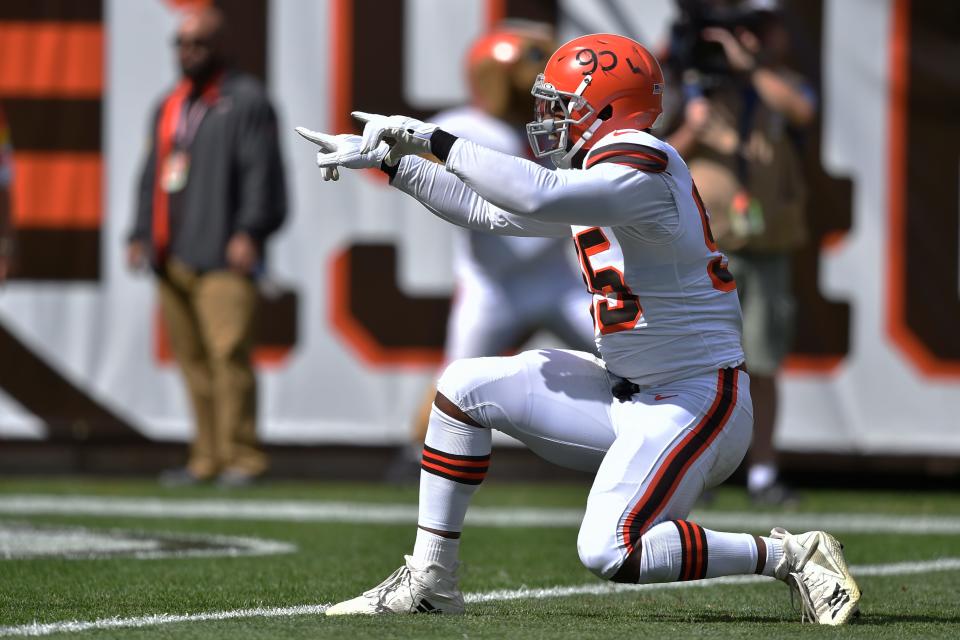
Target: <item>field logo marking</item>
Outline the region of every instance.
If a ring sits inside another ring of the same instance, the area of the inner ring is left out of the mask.
[[[268,555],[297,552],[297,546],[289,543],[252,537],[227,536],[214,534],[180,533],[122,529],[93,529],[75,526],[51,526],[12,522],[0,522],[0,560],[52,557],[78,560],[121,557],[149,560],[167,558],[228,557]]]

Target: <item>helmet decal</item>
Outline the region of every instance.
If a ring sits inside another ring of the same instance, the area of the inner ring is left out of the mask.
[[[584,76],[594,74],[598,70],[605,72],[611,71],[618,66],[618,57],[614,52],[607,50],[603,50],[598,52],[592,49],[585,48],[578,51],[576,55],[576,59],[579,64],[584,67],[590,67],[582,72]],[[602,60],[605,56],[607,61]]]

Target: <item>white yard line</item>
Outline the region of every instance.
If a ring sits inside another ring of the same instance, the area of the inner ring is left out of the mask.
[[[306,615],[315,615],[323,613],[330,605],[304,605],[280,608],[255,608],[227,611],[192,614],[159,614],[127,618],[114,617],[90,621],[67,621],[51,623],[36,623],[18,626],[0,627],[0,637],[20,636],[31,637],[49,635],[56,633],[81,632],[85,631],[124,628],[138,628],[165,625],[174,623],[214,621],[243,618],[264,617],[286,617]]]
[[[698,581],[635,585],[601,582],[582,585],[533,589],[500,590],[483,593],[465,594],[466,602],[478,602],[501,601],[531,598],[536,599],[562,597],[578,595],[601,595],[617,593],[712,587],[717,585],[744,584],[771,582],[772,578],[755,575],[745,575],[715,578]],[[879,576],[893,576],[945,571],[960,570],[960,558],[945,558],[931,561],[894,563],[878,565],[851,566],[850,570],[857,578]]]
[[[33,637],[62,633],[123,628],[138,628],[180,623],[263,617],[287,617],[322,614],[331,604],[322,604],[274,608],[256,608],[193,614],[162,614],[125,618],[116,617],[90,621],[68,621],[0,627],[0,637]],[[750,584],[758,582],[772,582],[771,578],[750,575],[726,577],[700,581],[642,585],[625,585],[609,583],[593,583],[581,585],[533,589],[528,588],[464,594],[466,602],[471,603],[528,599],[543,599],[581,595],[603,595],[617,593],[697,588],[734,584]],[[942,571],[960,570],[960,558],[946,558],[932,561],[855,566],[850,569],[857,577],[908,575]]]
[[[410,505],[346,502],[198,499],[32,495],[0,495],[0,513],[23,515],[42,514],[197,519],[309,522],[334,522],[376,524],[415,524],[417,517],[417,506]],[[690,519],[708,527],[723,530],[764,531],[778,525],[791,530],[822,529],[837,533],[956,534],[960,531],[960,517],[875,514],[813,513],[764,513],[704,511],[691,514]],[[578,527],[584,513],[581,509],[543,508],[472,507],[467,516],[467,524],[474,526],[509,527]]]

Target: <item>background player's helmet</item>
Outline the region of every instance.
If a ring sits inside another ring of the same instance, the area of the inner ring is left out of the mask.
[[[476,107],[494,117],[521,125],[528,120],[531,100],[529,89],[556,47],[551,26],[544,23],[518,20],[503,21],[491,31],[477,39],[470,48],[466,59],[467,73],[471,102]]]
[[[663,74],[656,58],[639,43],[629,38],[612,34],[592,34],[573,39],[559,48],[550,58],[543,73],[538,76],[532,90],[536,102],[535,119],[526,126],[531,147],[536,157],[550,156],[556,166],[569,169],[573,157],[610,132],[619,129],[645,129],[651,127],[662,111]]]

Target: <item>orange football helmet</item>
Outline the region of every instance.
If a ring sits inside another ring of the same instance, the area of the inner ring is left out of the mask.
[[[549,24],[512,20],[502,22],[491,31],[478,38],[471,46],[466,58],[467,76],[472,104],[494,117],[507,120],[521,125],[528,121],[531,104],[529,89],[538,74],[542,72],[547,59],[556,47]]]
[[[532,90],[536,102],[535,119],[526,126],[531,147],[536,157],[550,157],[558,168],[569,168],[574,156],[608,133],[618,129],[645,129],[651,127],[662,111],[663,74],[657,59],[638,42],[623,36],[612,34],[592,34],[576,38],[561,46],[549,59],[543,73],[539,75]]]

